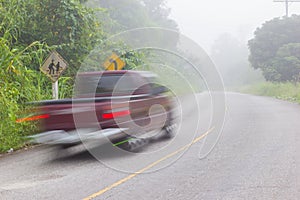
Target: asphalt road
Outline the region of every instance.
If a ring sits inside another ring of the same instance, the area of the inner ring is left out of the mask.
[[[226,116],[223,130],[220,139],[215,147],[207,156],[203,157],[213,145],[218,137],[220,124],[214,124],[212,107],[209,95],[205,94],[199,95],[196,99],[199,103],[198,108],[189,97],[183,102],[183,113],[178,134],[173,140],[162,140],[145,146],[139,153],[112,153],[109,144],[90,151],[99,159],[96,159],[85,150],[84,146],[80,146],[64,151],[60,151],[56,148],[38,147],[25,151],[15,153],[0,158],[0,199],[144,199],[286,199],[300,199],[300,105],[269,98],[232,93],[227,93],[226,110]]]

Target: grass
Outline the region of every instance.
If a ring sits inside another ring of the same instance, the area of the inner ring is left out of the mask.
[[[242,87],[244,88],[239,89],[239,92],[246,93],[263,96],[268,96],[273,97],[279,99],[300,103],[300,83],[292,83],[290,82],[282,83],[262,82],[260,83],[255,84],[251,85]]]
[[[26,143],[26,136],[35,132],[37,127],[32,123],[16,123],[16,121],[26,110],[25,102],[28,102],[42,99],[47,97],[48,89],[52,87],[45,87],[46,79],[40,75],[40,73],[33,70],[30,70],[26,67],[32,65],[32,60],[42,60],[42,57],[38,56],[47,49],[47,48],[38,42],[34,42],[27,46],[20,46],[13,49],[10,39],[12,37],[7,31],[0,39],[0,106],[1,110],[0,115],[0,153],[5,152],[12,148],[15,150],[23,147]]]

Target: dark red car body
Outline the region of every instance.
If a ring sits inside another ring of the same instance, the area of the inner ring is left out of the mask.
[[[171,98],[165,94],[166,88],[160,86],[154,82],[155,75],[149,72],[131,71],[105,71],[103,72],[88,72],[78,74],[76,81],[74,92],[74,98],[70,99],[55,100],[51,100],[36,102],[41,117],[40,122],[40,128],[43,133],[32,136],[37,143],[58,144],[65,144],[78,143],[80,138],[74,139],[74,134],[71,140],[65,139],[73,130],[90,129],[108,131],[112,130],[114,134],[109,134],[109,139],[116,140],[123,138],[129,135],[133,137],[139,137],[146,133],[156,130],[162,129],[169,125],[173,104]],[[102,132],[98,130],[99,138]]]

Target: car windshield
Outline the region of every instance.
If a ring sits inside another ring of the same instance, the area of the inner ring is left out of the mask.
[[[98,76],[83,76],[78,79],[76,90],[78,95],[88,95],[93,94],[97,95],[106,94],[122,94],[126,93],[128,94],[132,93],[135,89],[135,86],[133,80],[129,75],[114,74],[112,75],[104,75],[99,78]]]

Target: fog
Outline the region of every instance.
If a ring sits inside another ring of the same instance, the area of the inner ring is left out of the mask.
[[[193,0],[168,0],[168,5],[171,9],[171,13],[170,18],[175,19],[182,33],[193,39],[208,52],[210,52],[213,42],[223,33],[229,33],[241,40],[245,42],[252,37],[256,28],[266,21],[276,17],[280,17],[285,15],[285,3],[275,2],[271,0],[254,0],[248,1],[234,0],[220,1],[222,0],[212,1],[207,1],[201,0],[197,1]],[[289,3],[290,14],[300,14],[300,3]]]
[[[250,66],[248,59],[249,52],[247,44],[248,40],[254,37],[254,31],[266,21],[270,20],[276,17],[281,17],[286,15],[285,2],[274,2],[271,0],[260,0],[244,1],[238,0],[218,1],[172,0],[168,0],[168,5],[171,9],[170,18],[174,19],[178,24],[181,33],[192,39],[200,45],[207,53],[211,58],[217,67],[223,78],[226,88],[235,89],[245,85],[252,84],[258,82],[265,81],[260,71],[254,70]],[[300,13],[300,2],[289,3],[289,15]]]

